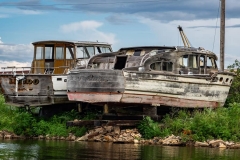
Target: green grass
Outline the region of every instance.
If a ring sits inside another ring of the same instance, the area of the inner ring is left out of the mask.
[[[159,127],[160,133],[157,128],[150,127],[155,123],[149,120],[146,123],[146,119],[141,122],[140,127],[140,131],[145,138],[153,137],[159,135],[162,137],[167,136],[172,134],[180,136],[185,140],[204,141],[210,139],[220,139],[225,140],[240,141],[240,103],[231,103],[228,108],[220,107],[222,108],[212,109],[196,110],[191,113],[187,110],[181,110],[174,114],[169,114],[165,116],[161,122],[163,124],[161,128]]]
[[[31,136],[47,135],[52,136],[65,136],[63,137],[67,137],[69,132],[73,133],[77,136],[82,136],[88,130],[84,127],[72,127],[66,128],[66,122],[71,120],[83,118],[87,119],[93,115],[91,114],[86,114],[86,116],[82,117],[80,117],[78,112],[74,111],[74,110],[57,115],[55,115],[52,117],[47,119],[36,117],[32,114],[28,112],[19,110],[17,108],[6,105],[5,102],[4,98],[1,94],[0,97],[0,130],[5,130],[13,132],[18,135]]]
[[[240,103],[229,103],[227,108],[223,107],[212,110],[213,109],[196,110],[190,113],[188,110],[182,110],[166,115],[161,122],[161,128],[159,123],[153,121],[150,117],[146,117],[139,123],[138,128],[140,132],[144,138],[149,139],[158,136],[162,137],[167,136],[172,134],[180,136],[185,140],[194,140],[203,141],[209,139],[219,139],[236,141],[240,141]],[[80,117],[78,113],[74,110],[57,115],[47,119],[36,117],[30,113],[25,111],[21,111],[13,107],[8,106],[5,104],[4,97],[0,94],[0,130],[5,130],[14,132],[18,135],[33,136],[43,135],[58,136],[68,136],[69,132],[73,133],[77,136],[82,136],[88,129],[84,127],[72,127],[66,128],[66,122],[70,120],[79,119],[89,119],[94,118],[95,113],[87,113],[84,117]]]

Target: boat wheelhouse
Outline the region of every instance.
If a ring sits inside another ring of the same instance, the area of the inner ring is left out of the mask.
[[[11,104],[15,106],[39,106],[65,103],[69,103],[66,91],[67,75],[70,69],[74,68],[85,68],[86,65],[89,58],[97,54],[102,53],[112,52],[111,45],[107,43],[98,42],[78,41],[68,41],[50,40],[45,41],[39,41],[33,43],[34,49],[34,54],[32,63],[31,67],[4,67],[1,69],[5,70],[0,74],[1,88],[2,92],[6,99],[6,103]]]
[[[118,105],[125,106],[131,104],[154,106],[165,106],[180,107],[195,108],[216,107],[223,106],[227,97],[231,84],[233,80],[234,74],[230,72],[219,72],[216,64],[217,56],[213,53],[202,48],[184,47],[149,46],[142,47],[135,47],[123,48],[116,52],[96,55],[91,58],[88,63],[86,69],[76,70],[72,70],[68,76],[67,88],[68,92],[68,97],[70,101],[77,101],[93,103],[104,105],[114,106]]]

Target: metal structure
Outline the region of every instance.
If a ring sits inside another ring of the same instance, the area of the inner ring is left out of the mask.
[[[183,30],[181,26],[178,26],[179,31],[184,45],[184,47],[188,47],[188,48],[192,47],[188,39]]]

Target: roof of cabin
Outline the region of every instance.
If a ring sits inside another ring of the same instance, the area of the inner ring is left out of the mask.
[[[120,48],[119,51],[126,50],[134,50],[149,49],[154,49],[165,50],[172,49],[178,51],[194,52],[199,52],[204,53],[209,55],[213,55],[216,56],[215,53],[212,52],[204,49],[205,48],[200,47],[198,48],[192,47],[188,48],[190,47],[174,46],[136,46],[134,47],[130,47]]]
[[[87,41],[74,41],[58,40],[45,40],[43,41],[37,41],[32,43],[33,45],[38,44],[47,44],[52,43],[50,44],[55,43],[67,43],[77,45],[108,45],[110,46],[111,44],[105,42],[101,42]]]
[[[127,47],[121,48],[118,50],[122,50],[137,49],[149,49],[153,48],[166,49],[176,49],[176,47],[172,46],[137,46],[133,47]]]

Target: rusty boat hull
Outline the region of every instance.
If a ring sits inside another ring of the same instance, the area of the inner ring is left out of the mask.
[[[74,103],[68,101],[66,90],[67,76],[65,75],[58,75],[36,74],[32,74],[24,75],[23,79],[17,81],[17,78],[22,77],[22,75],[9,75],[5,74],[7,75],[1,75],[0,77],[1,85],[1,89],[7,103],[16,106],[39,106],[56,104],[63,103]]]
[[[122,103],[122,105],[131,103],[136,104],[146,104],[154,106],[162,106],[160,105],[169,106],[195,108],[216,107],[223,106],[228,94],[230,86],[233,77],[232,74],[224,73],[219,73],[217,76],[218,81],[214,81],[210,78],[201,76],[197,77],[193,75],[176,75],[160,74],[145,72],[139,72],[116,70],[87,70],[83,69],[78,71],[78,73],[68,75],[68,99],[71,101],[80,101],[92,103]],[[92,78],[78,79],[79,74],[83,77],[90,77]]]
[[[86,69],[75,71],[71,71],[68,77],[67,89],[68,99],[71,101],[80,101],[92,103],[100,103],[107,107],[111,103],[115,103],[111,106],[121,105],[138,104],[143,106],[143,112],[150,110],[151,115],[156,115],[156,110],[157,106],[164,106],[188,108],[203,108],[210,107],[214,108],[223,106],[225,102],[234,77],[234,73],[219,71],[216,61],[218,59],[216,54],[201,47],[196,48],[191,46],[180,25],[178,28],[185,47],[177,46],[143,46],[122,48],[117,52],[113,54],[95,56],[89,59]],[[86,79],[77,79],[81,75],[92,78]],[[116,75],[115,79],[112,75]]]

